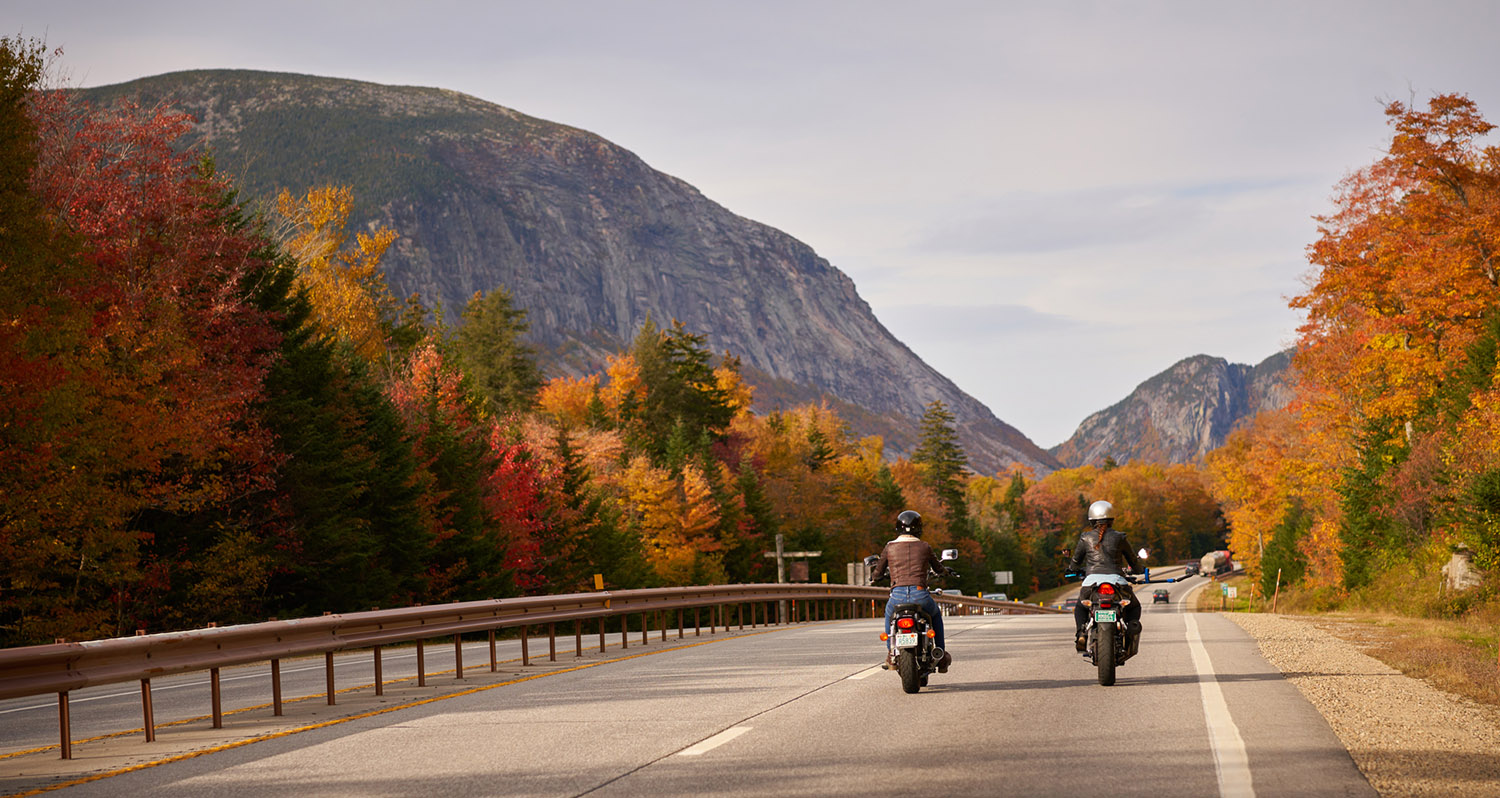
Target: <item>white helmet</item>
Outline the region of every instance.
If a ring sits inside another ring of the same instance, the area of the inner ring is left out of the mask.
[[[1107,501],[1100,500],[1091,504],[1088,511],[1088,518],[1090,522],[1111,520],[1114,516],[1112,504]]]

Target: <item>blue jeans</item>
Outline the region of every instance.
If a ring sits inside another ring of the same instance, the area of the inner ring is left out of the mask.
[[[931,617],[932,627],[935,634],[935,643],[938,648],[945,649],[945,642],[942,615],[939,606],[926,589],[913,586],[892,587],[885,611],[885,634],[890,635],[892,615],[896,606],[900,604],[911,603],[918,604]]]

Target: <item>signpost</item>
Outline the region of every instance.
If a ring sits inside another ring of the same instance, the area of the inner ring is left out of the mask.
[[[776,548],[774,552],[764,552],[763,556],[776,559],[777,565],[777,583],[787,583],[786,560],[821,557],[822,551],[808,551],[788,552],[784,551],[784,534],[777,534],[775,538]],[[787,601],[778,602],[779,623],[786,623],[787,615]],[[807,562],[800,562],[800,570],[801,581],[807,581],[808,575]]]

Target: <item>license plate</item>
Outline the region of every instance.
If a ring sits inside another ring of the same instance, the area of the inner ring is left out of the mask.
[[[914,633],[900,633],[895,636],[895,647],[902,648],[916,647],[918,643],[918,634]]]
[[[1116,622],[1116,610],[1096,610],[1094,617],[1096,622],[1106,622],[1111,623]]]

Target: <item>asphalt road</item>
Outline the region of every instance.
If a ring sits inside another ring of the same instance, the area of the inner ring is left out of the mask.
[[[1147,606],[1141,654],[1121,666],[1116,686],[1100,687],[1093,668],[1072,649],[1070,616],[981,616],[946,619],[954,667],[916,695],[902,693],[897,675],[874,667],[881,657],[878,620],[807,625],[714,642],[546,676],[115,776],[62,790],[61,795],[244,796],[691,796],[908,794],[954,796],[1150,795],[1155,796],[1371,796],[1375,795],[1319,714],[1257,652],[1256,645],[1238,626],[1216,615],[1180,612],[1188,592],[1174,584],[1172,604]]]

